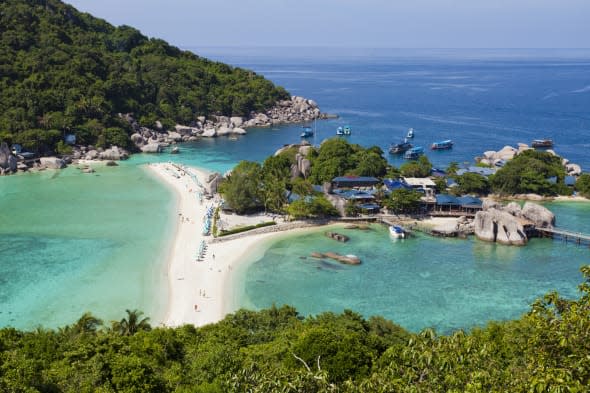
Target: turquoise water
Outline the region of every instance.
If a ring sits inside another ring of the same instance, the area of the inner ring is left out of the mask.
[[[126,308],[139,308],[151,315],[156,323],[168,301],[163,260],[168,240],[165,235],[171,228],[169,212],[174,202],[173,195],[143,170],[133,165],[124,164],[115,168],[98,166],[95,174],[82,174],[74,167],[61,171],[47,171],[37,174],[10,176],[0,180],[0,325],[30,328],[38,324],[54,327],[75,321],[86,310],[109,321],[120,318]]]
[[[340,312],[345,309],[351,309],[366,316],[382,315],[413,331],[432,326],[442,332],[479,325],[487,321],[515,318],[522,314],[535,299],[552,290],[556,290],[566,297],[577,297],[577,284],[581,282],[580,266],[590,262],[588,249],[545,239],[534,239],[524,248],[509,247],[482,242],[475,239],[439,239],[420,234],[413,238],[401,240],[391,239],[385,226],[374,225],[370,231],[337,229],[352,239],[346,244],[339,243],[324,236],[325,229],[304,235],[281,240],[271,245],[262,258],[252,262],[242,274],[245,282],[241,294],[241,306],[255,309],[284,304],[294,305],[303,315],[316,314],[325,311]],[[361,256],[363,263],[359,266],[347,266],[326,260],[319,260],[309,257],[312,251],[324,252],[330,251]],[[571,205],[561,207],[573,211],[577,208]]]
[[[206,139],[181,145],[181,155],[137,155],[117,168],[97,167],[97,174],[81,174],[76,168],[0,178],[0,325],[32,328],[39,324],[52,327],[72,322],[87,310],[107,320],[120,318],[126,308],[141,308],[158,324],[167,301],[165,255],[172,226],[173,195],[140,167],[144,163],[170,160],[224,173],[243,159],[261,161],[285,144],[299,142],[300,125],[263,129],[253,129],[234,142],[226,138]],[[416,130],[415,144],[427,145],[437,139],[452,138],[456,143],[452,151],[427,153],[436,165],[445,167],[450,161],[469,162],[484,151],[541,137],[554,138],[557,152],[589,169],[590,91],[588,54],[536,53],[512,57],[479,52],[435,53],[424,57],[389,51],[339,55],[316,53],[273,55],[249,52],[213,57],[258,71],[294,93],[315,99],[324,111],[341,114],[340,119],[317,122],[316,144],[333,135],[337,126],[348,124],[354,129],[349,141],[367,146],[376,144],[384,150],[412,127]],[[547,240],[534,240],[525,248],[502,247],[473,240],[442,240],[422,236],[393,244],[384,229],[376,226],[371,232],[350,232],[351,242],[343,246],[319,235],[290,236],[273,245],[244,271],[240,305],[256,308],[285,303],[293,304],[304,314],[349,308],[368,316],[380,313],[413,330],[432,325],[442,331],[481,324],[488,320],[512,318],[527,310],[531,301],[551,289],[573,297],[581,280],[578,267],[589,262],[589,249]],[[557,213],[559,227],[590,233],[590,204],[555,203],[548,206]],[[331,250],[360,255],[365,263],[355,267],[322,263],[306,257],[313,251]],[[388,157],[397,166],[401,160]]]

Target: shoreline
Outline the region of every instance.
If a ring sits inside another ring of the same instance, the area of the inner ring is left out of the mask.
[[[173,327],[188,324],[199,326],[217,322],[222,319],[237,306],[236,298],[237,274],[253,256],[265,251],[270,239],[303,232],[310,228],[300,228],[282,232],[262,233],[220,242],[211,242],[212,236],[202,234],[203,223],[202,219],[213,202],[205,199],[201,205],[199,201],[197,183],[188,175],[182,175],[183,170],[174,164],[158,163],[145,166],[149,173],[162,180],[164,185],[172,189],[176,196],[174,234],[170,241],[169,250],[166,254],[166,276],[168,291],[168,301],[162,320],[157,322],[164,326]],[[200,168],[185,167],[203,184],[208,172]],[[206,250],[202,259],[197,262],[197,255],[201,242],[205,242]],[[243,218],[239,216],[223,216],[224,221],[237,221]],[[256,219],[267,218],[259,215]]]

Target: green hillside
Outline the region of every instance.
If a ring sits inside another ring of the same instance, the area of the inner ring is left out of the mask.
[[[262,111],[270,107],[278,100],[290,97],[285,90],[251,71],[208,60],[170,45],[163,40],[145,37],[137,30],[128,26],[115,27],[103,20],[93,17],[57,0],[4,0],[0,5],[0,140],[32,145],[31,141],[45,149],[53,149],[64,132],[75,133],[81,143],[108,145],[126,137],[129,132],[128,125],[117,117],[117,113],[133,113],[142,126],[153,127],[156,120],[169,127],[177,123],[188,124],[200,115],[247,115],[252,111]]]

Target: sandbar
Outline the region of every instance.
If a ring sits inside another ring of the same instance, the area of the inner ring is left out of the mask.
[[[240,264],[248,260],[249,254],[260,250],[260,246],[268,243],[267,239],[280,236],[281,232],[255,234],[220,242],[212,242],[213,236],[203,234],[204,220],[207,210],[220,202],[218,194],[212,199],[199,198],[203,191],[198,184],[204,184],[210,173],[202,169],[169,163],[147,164],[148,170],[163,180],[165,184],[175,191],[177,200],[175,216],[177,220],[176,229],[167,258],[168,302],[165,315],[160,325],[173,327],[188,324],[200,326],[220,321],[227,313],[232,312],[235,301],[234,289],[236,282],[231,278],[238,270]],[[261,215],[246,217],[234,215],[223,215],[221,223],[229,228],[236,225],[269,221],[278,217]],[[201,258],[197,258],[203,241],[206,245],[206,249]]]

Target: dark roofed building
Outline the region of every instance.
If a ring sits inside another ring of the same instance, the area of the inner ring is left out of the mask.
[[[482,202],[479,198],[468,196],[457,197],[446,194],[437,194],[435,197],[436,201],[431,214],[436,215],[437,213],[443,215],[450,215],[473,214],[482,209]]]
[[[347,176],[340,176],[342,177],[337,177],[332,180],[332,184],[334,188],[346,188],[367,187],[371,187],[379,183],[381,181],[374,177]]]
[[[412,186],[411,186],[404,181],[403,180],[395,179],[385,179],[383,182],[386,188],[390,191],[392,191],[398,189],[412,189]]]

